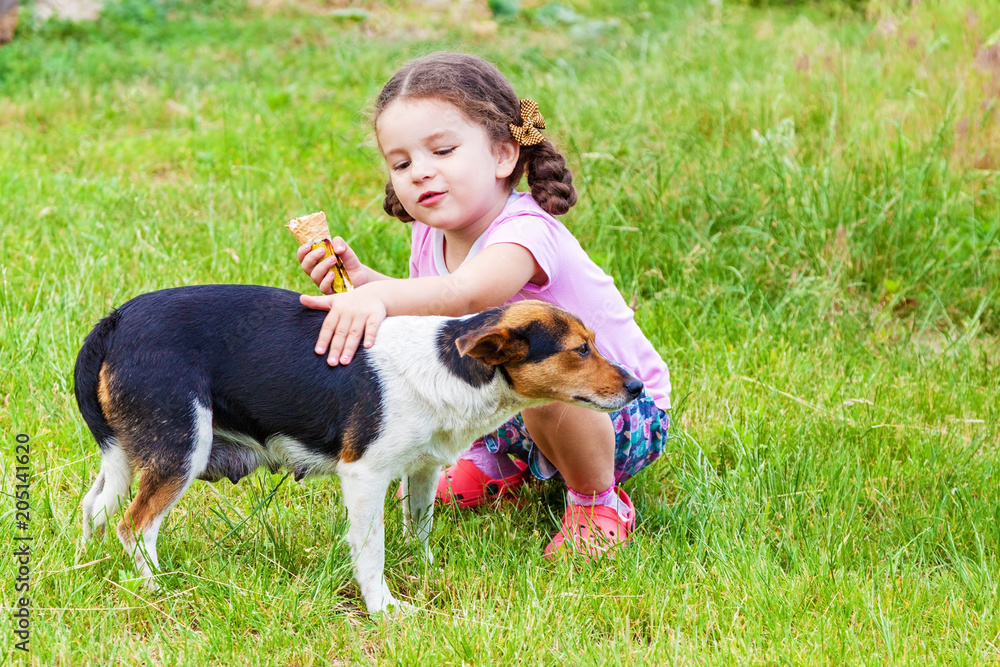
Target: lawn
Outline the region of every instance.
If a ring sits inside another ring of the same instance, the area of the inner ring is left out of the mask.
[[[94,24],[28,24],[0,53],[0,411],[3,438],[0,578],[6,619],[18,609],[16,537],[30,535],[30,654],[16,650],[15,622],[0,623],[2,661],[41,665],[610,664],[995,664],[1000,658],[1000,184],[1000,5],[990,0],[872,1],[866,13],[840,3],[772,8],[702,0],[523,3],[521,13],[492,22],[485,2],[359,2],[254,0],[124,0]],[[76,408],[71,373],[83,337],[109,309],[140,293],[170,286],[218,282],[315,289],[294,261],[295,242],[282,226],[288,218],[321,209],[370,266],[398,277],[406,274],[410,229],[380,210],[385,178],[366,113],[382,83],[408,58],[441,49],[467,50],[495,61],[521,95],[539,100],[551,137],[567,154],[581,201],[563,220],[636,308],[636,318],[670,367],[674,388],[670,447],[659,461],[626,485],[642,517],[635,539],[612,561],[548,563],[541,553],[563,510],[559,486],[537,484],[498,508],[438,512],[429,566],[401,535],[401,508],[388,498],[386,574],[392,588],[420,609],[400,621],[367,617],[351,572],[337,480],[256,473],[238,485],[197,483],[170,514],[159,537],[163,592],[148,594],[115,537],[81,546],[80,502],[99,468],[99,451]],[[30,519],[17,525],[17,434],[29,437]]]

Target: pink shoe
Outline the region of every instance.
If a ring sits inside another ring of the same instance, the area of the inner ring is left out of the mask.
[[[563,553],[573,550],[580,552],[590,561],[604,556],[612,556],[615,549],[627,541],[635,525],[636,512],[631,500],[623,489],[616,488],[617,494],[629,509],[628,517],[623,521],[614,508],[605,506],[586,507],[568,503],[562,522],[562,527],[545,548],[544,555],[545,559],[553,560]],[[563,548],[567,540],[571,541],[569,547]]]
[[[527,465],[519,460],[513,460],[520,471],[504,478],[494,479],[489,477],[471,461],[464,459],[459,459],[456,464],[441,472],[437,492],[437,501],[447,505],[454,502],[461,508],[470,508],[480,506],[495,496],[510,493],[525,482],[528,476]]]

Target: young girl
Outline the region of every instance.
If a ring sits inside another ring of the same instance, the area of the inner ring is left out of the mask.
[[[608,414],[559,403],[528,409],[476,443],[456,464],[441,474],[438,501],[473,508],[524,483],[529,473],[542,480],[560,476],[567,486],[567,506],[560,530],[545,549],[545,557],[554,557],[567,543],[590,557],[601,556],[626,540],[635,523],[635,509],[620,484],[657,458],[664,448],[667,432],[670,385],[667,367],[641,332],[611,278],[592,262],[571,233],[552,216],[565,214],[577,198],[564,158],[540,131],[546,126],[535,102],[518,99],[510,83],[494,66],[474,56],[438,52],[408,63],[383,87],[374,111],[375,136],[389,171],[384,211],[412,225],[410,279],[392,279],[365,266],[339,236],[333,243],[357,289],[332,295],[332,259],[303,245],[296,258],[326,297],[301,296],[303,305],[329,311],[316,344],[317,354],[328,354],[328,364],[349,363],[359,344],[370,346],[384,317],[396,315],[464,315],[523,299],[542,299],[576,313],[595,334],[600,353],[626,367],[645,383],[644,394],[620,412]],[[526,172],[531,194],[513,191]]]

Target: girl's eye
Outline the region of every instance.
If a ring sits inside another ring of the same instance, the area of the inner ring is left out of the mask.
[[[585,343],[575,350],[579,355],[584,357],[588,355],[590,351],[589,345]]]
[[[411,164],[407,161],[404,161],[396,163],[391,167],[395,171],[399,171],[407,168]]]
[[[440,148],[435,151],[435,154],[441,156],[445,156],[450,154],[454,151],[454,147],[447,147],[445,148]]]

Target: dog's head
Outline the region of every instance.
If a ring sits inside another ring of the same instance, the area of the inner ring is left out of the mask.
[[[560,308],[541,301],[520,301],[501,309],[498,316],[454,340],[460,355],[473,357],[485,364],[502,369],[516,393],[527,398],[559,401],[608,412],[618,410],[640,395],[643,385],[639,380],[601,355],[594,345],[595,336],[579,318]]]

